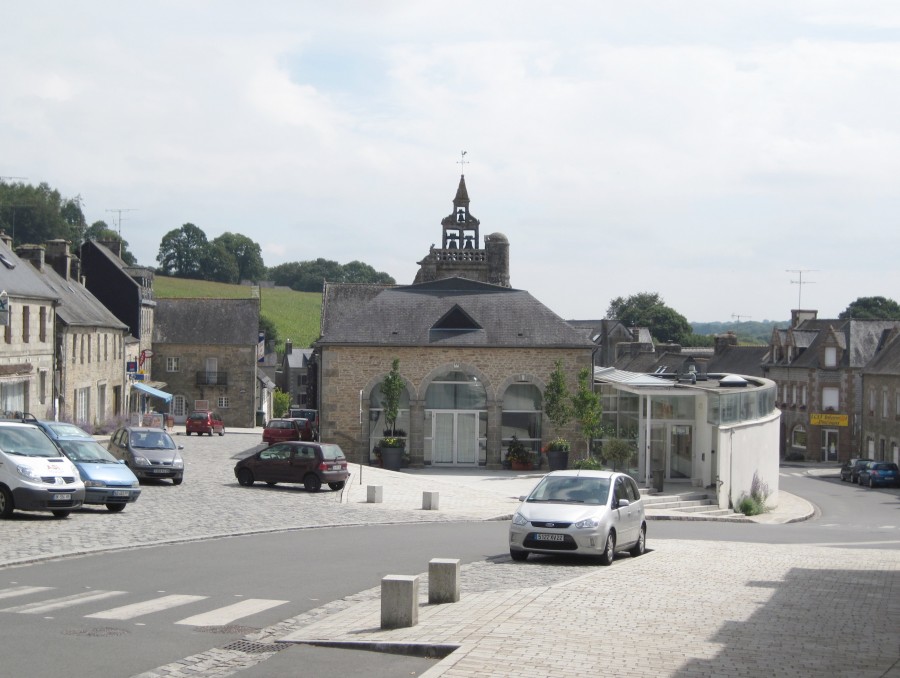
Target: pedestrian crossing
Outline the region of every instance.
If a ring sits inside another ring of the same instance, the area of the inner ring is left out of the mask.
[[[73,608],[90,606],[88,613],[80,615],[84,618],[118,621],[128,621],[165,612],[182,606],[197,605],[209,600],[208,595],[166,594],[123,605],[105,607],[114,599],[129,595],[127,591],[107,590],[90,590],[72,594],[66,594],[35,601],[12,605],[0,609],[0,614],[46,615]],[[288,603],[286,600],[248,598],[238,602],[203,610],[173,622],[174,624],[199,627],[204,626],[223,626]],[[30,596],[43,595],[56,591],[55,587],[18,585],[0,589],[0,600],[10,602]],[[104,609],[97,610],[98,605]]]

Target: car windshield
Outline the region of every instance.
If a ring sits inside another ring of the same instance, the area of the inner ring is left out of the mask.
[[[86,431],[73,424],[62,422],[52,422],[45,425],[57,436],[76,437],[80,437],[88,439],[91,437]]]
[[[322,455],[324,460],[333,460],[344,459],[344,454],[341,448],[335,444],[321,444]]]
[[[164,432],[131,432],[130,443],[131,447],[139,449],[174,449],[175,445],[171,438]]]
[[[72,461],[90,463],[117,463],[117,460],[104,448],[94,440],[64,440],[59,443],[66,454]]]
[[[61,457],[61,453],[53,444],[45,433],[36,428],[22,426],[14,428],[0,428],[0,449],[8,453],[22,456],[35,457]]]
[[[610,480],[606,478],[565,476],[548,476],[543,479],[527,498],[527,502],[550,502],[581,503],[598,505],[606,504],[609,492]]]

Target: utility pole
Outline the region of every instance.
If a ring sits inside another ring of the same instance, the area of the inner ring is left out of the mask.
[[[818,271],[815,269],[787,269],[786,272],[797,274],[797,280],[791,280],[790,283],[798,285],[798,303],[797,310],[803,309],[801,301],[802,297],[802,286],[808,284],[814,284],[814,281],[803,281],[803,274]]]
[[[736,320],[737,323],[740,323],[742,319],[746,319],[748,320],[752,318],[753,317],[748,315],[732,314],[731,317]]]
[[[106,212],[116,213],[118,218],[116,226],[119,238],[121,239],[121,231],[122,213],[130,211],[136,211],[136,208],[112,208],[110,209],[106,209]]]

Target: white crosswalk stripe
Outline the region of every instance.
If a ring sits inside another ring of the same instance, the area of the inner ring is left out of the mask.
[[[0,599],[26,595],[39,592],[51,590],[53,587],[33,586],[26,586],[21,586],[11,587],[4,589],[0,589]]]
[[[60,598],[53,599],[49,601],[38,602],[2,609],[0,612],[11,612],[29,614],[39,614],[53,611],[64,608],[125,594],[125,591],[104,591],[89,591]]]
[[[232,622],[240,618],[284,604],[290,601],[280,600],[248,599],[238,603],[220,608],[207,613],[193,616],[176,622],[176,624],[198,626],[221,626]]]
[[[206,599],[206,596],[190,595],[168,595],[162,597],[86,615],[84,617],[114,620],[128,620],[140,616],[168,609]]]

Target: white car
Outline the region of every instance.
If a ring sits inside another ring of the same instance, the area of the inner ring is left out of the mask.
[[[628,550],[634,557],[642,555],[646,548],[646,522],[643,502],[637,485],[630,476],[616,472],[581,470],[554,471],[546,475],[523,501],[513,517],[509,532],[509,549],[512,560],[525,561],[530,553],[549,554],[574,554],[598,557],[603,565],[611,564],[617,551]]]

